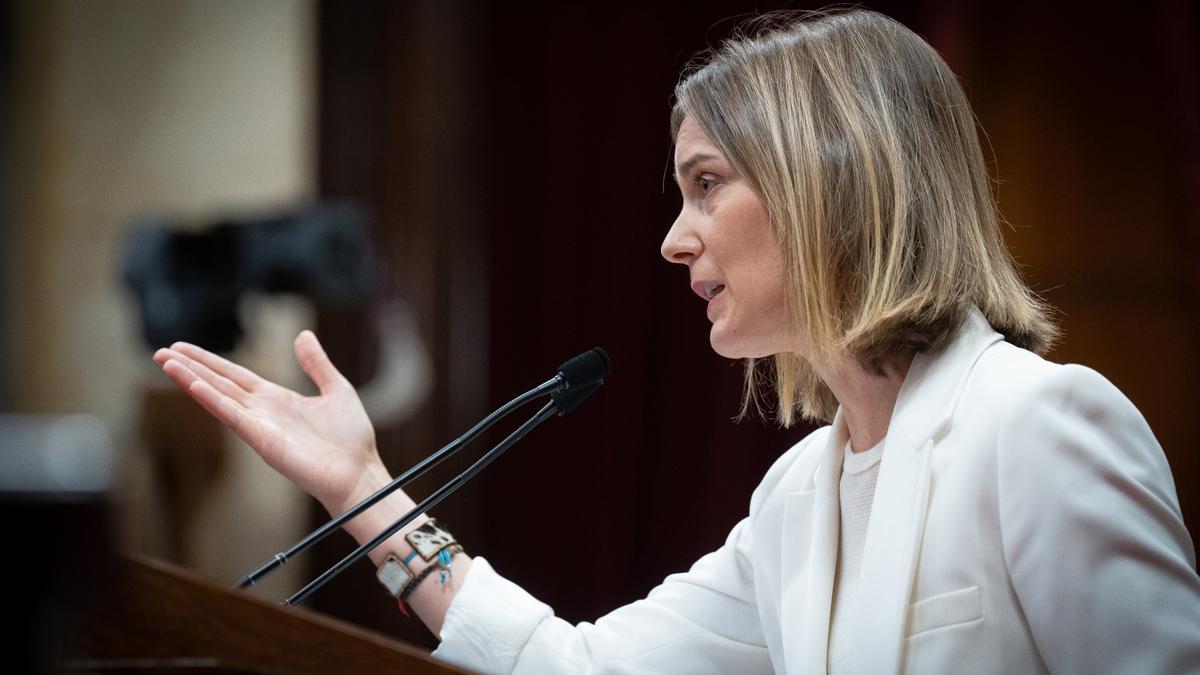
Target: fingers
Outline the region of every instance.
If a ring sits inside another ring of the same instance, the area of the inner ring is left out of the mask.
[[[197,378],[187,389],[188,393],[217,419],[231,429],[236,434],[254,448],[258,448],[259,439],[252,432],[249,417],[244,409],[228,397],[223,395],[203,380]]]
[[[164,354],[167,350],[160,350],[155,355],[155,361],[160,363],[163,368],[164,373],[182,389],[186,391],[191,384],[198,379],[197,375],[169,354]],[[165,360],[159,361],[159,355],[163,355]]]
[[[186,390],[195,379],[200,378],[221,393],[231,398],[242,406],[246,405],[250,393],[227,378],[214,372],[205,365],[171,349],[161,349],[154,355],[154,360],[164,367],[164,371],[182,388]],[[179,378],[166,370],[166,364],[174,362],[177,367],[172,369]]]
[[[297,359],[303,369],[317,386],[323,395],[328,393],[334,388],[344,386],[347,382],[330,360],[314,334],[308,330],[304,330],[296,338],[294,346]]]
[[[187,367],[173,358],[169,358],[163,365],[164,372],[212,415],[248,442],[246,438],[247,430],[245,426],[247,418],[245,409],[233,399],[223,394]]]
[[[212,371],[226,378],[246,391],[252,391],[265,381],[251,371],[230,361],[197,346],[184,342],[175,342],[170,349],[202,364]]]

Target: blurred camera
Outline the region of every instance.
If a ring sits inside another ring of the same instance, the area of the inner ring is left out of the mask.
[[[123,245],[123,280],[138,299],[143,337],[152,351],[181,339],[221,353],[232,350],[243,334],[237,310],[238,300],[246,291],[299,294],[321,305],[354,306],[370,302],[373,288],[373,254],[367,217],[362,209],[349,203],[323,203],[295,213],[261,219],[223,220],[203,228],[183,227],[166,218],[146,218],[133,226]]]

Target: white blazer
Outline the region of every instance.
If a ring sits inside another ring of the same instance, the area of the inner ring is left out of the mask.
[[[1053,364],[1003,341],[976,310],[944,351],[915,358],[900,393],[885,441],[852,616],[855,673],[1200,673],[1200,580],[1167,461],[1145,421],[1128,399],[1099,374],[1082,366]],[[815,431],[777,460],[751,497],[749,515],[735,526],[722,547],[698,560],[688,572],[669,576],[645,598],[591,623],[569,625],[478,557],[448,611],[434,656],[478,671],[502,673],[825,673],[838,540],[838,487],[846,430],[840,410],[831,425]]]

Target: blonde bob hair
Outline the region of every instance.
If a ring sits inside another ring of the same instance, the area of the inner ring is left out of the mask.
[[[816,369],[851,357],[875,372],[896,357],[942,348],[974,305],[1010,343],[1042,354],[1057,336],[1047,308],[1022,281],[1001,237],[998,215],[971,108],[956,77],[932,47],[900,23],[876,12],[854,8],[766,15],[686,71],[675,91],[671,138],[675,138],[685,116],[697,122],[765,204],[786,264],[786,312],[808,350],[804,356],[783,352],[772,357],[778,421],[789,427],[797,417],[831,421],[838,404]],[[756,372],[764,365],[748,360],[743,415],[752,406],[759,409]]]

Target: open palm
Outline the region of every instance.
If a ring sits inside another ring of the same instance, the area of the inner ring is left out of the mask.
[[[371,467],[380,464],[373,429],[354,388],[335,368],[311,331],[303,331],[295,340],[295,352],[300,365],[320,390],[318,395],[306,396],[271,382],[245,368],[197,346],[180,342],[153,355],[165,374],[255,450],[274,469],[332,509],[354,497],[358,483]]]

